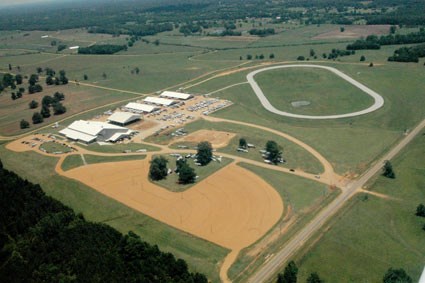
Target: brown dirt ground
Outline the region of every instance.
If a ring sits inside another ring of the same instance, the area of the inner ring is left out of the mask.
[[[174,143],[179,142],[183,142],[198,143],[204,141],[209,141],[213,147],[214,148],[219,148],[227,146],[232,138],[236,136],[236,134],[234,133],[220,131],[204,130],[199,130],[197,131],[192,133],[182,138],[177,139]]]
[[[334,30],[323,33],[318,35],[312,38],[318,40],[323,39],[327,39],[350,38],[356,38],[365,37],[373,34],[377,35],[386,34],[389,32],[390,25],[354,25],[350,26],[345,26],[345,31],[340,33],[340,28],[336,27]]]
[[[148,181],[149,159],[144,160],[109,163],[93,164],[62,172],[65,176],[80,181],[96,190],[162,222],[232,250],[238,250],[252,244],[265,234],[279,219],[283,211],[283,204],[280,197],[272,187],[259,177],[251,172],[233,164],[218,171],[190,189],[182,193],[174,193],[160,187]]]

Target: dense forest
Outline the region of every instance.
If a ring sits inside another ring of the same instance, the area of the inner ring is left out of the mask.
[[[181,31],[186,34],[194,32],[193,28],[200,27],[199,22],[215,25],[219,22],[223,27],[227,21],[244,20],[251,18],[271,18],[278,22],[293,20],[308,24],[332,23],[337,24],[349,24],[363,22],[371,24],[425,25],[425,2],[418,0],[381,0],[369,1],[347,0],[319,0],[315,1],[303,0],[278,0],[274,1],[252,0],[169,0],[126,0],[118,1],[106,0],[84,1],[80,0],[39,5],[28,8],[1,8],[0,13],[0,30],[57,30],[75,28],[86,28],[92,32],[114,34],[125,34],[143,36],[170,30],[178,26],[188,27]]]
[[[172,254],[161,252],[157,247],[142,241],[139,236],[131,232],[124,236],[114,229],[104,224],[95,223],[86,221],[81,214],[76,214],[69,208],[57,201],[45,195],[39,185],[35,185],[21,178],[14,173],[4,169],[0,160],[0,282],[143,282],[156,282],[207,283],[205,275],[189,273],[185,260],[175,258]]]
[[[352,44],[347,45],[347,49],[350,50],[374,49],[380,49],[381,45],[385,45],[406,44],[421,43],[425,42],[425,29],[421,28],[419,32],[414,32],[407,34],[399,34],[393,35],[395,34],[384,35],[379,37],[375,35],[371,35],[365,38],[366,39],[361,39],[357,40]]]

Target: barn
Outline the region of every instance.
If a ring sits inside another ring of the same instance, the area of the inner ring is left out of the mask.
[[[194,97],[190,94],[175,92],[169,91],[165,91],[159,96],[161,97],[169,99],[187,100]]]
[[[114,124],[121,126],[124,126],[139,120],[141,119],[141,115],[127,112],[116,112],[110,116],[107,120],[109,123]]]
[[[146,103],[163,106],[170,106],[176,103],[176,101],[168,99],[157,97],[146,97],[144,100],[145,104]]]
[[[79,141],[85,143],[91,143],[97,141],[106,141],[115,142],[121,139],[131,136],[135,132],[127,128],[103,122],[81,120],[77,120],[70,125],[66,128],[60,131],[59,133],[69,139],[75,141]]]
[[[140,114],[145,113],[151,113],[160,109],[160,108],[153,105],[142,104],[140,103],[131,102],[121,108],[123,109],[122,110]]]

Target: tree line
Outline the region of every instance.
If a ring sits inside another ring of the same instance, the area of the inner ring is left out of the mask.
[[[0,204],[2,211],[0,215],[0,282],[18,282],[169,282],[208,283],[207,278],[202,274],[189,272],[186,261],[177,259],[170,253],[161,252],[157,246],[148,244],[133,232],[123,235],[116,230],[105,224],[86,221],[82,214],[76,214],[73,210],[45,194],[39,185],[35,185],[21,178],[16,174],[5,169],[0,160]]]
[[[356,40],[354,43],[347,45],[347,50],[375,49],[379,49],[383,45],[391,45],[406,44],[421,43],[425,42],[425,29],[421,27],[420,31],[406,34],[395,34],[383,35],[379,37],[375,35],[370,35],[363,39]]]
[[[117,45],[109,44],[105,44],[103,45],[94,45],[87,47],[80,47],[78,50],[78,54],[114,54],[121,51],[126,51],[127,49],[127,45]]]

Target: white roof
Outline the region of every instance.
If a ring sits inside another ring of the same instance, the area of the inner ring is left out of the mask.
[[[78,46],[73,46],[68,48],[71,50],[77,49],[80,47]]]
[[[193,96],[189,94],[176,92],[169,91],[165,91],[159,96],[161,97],[172,98],[177,99],[186,100],[192,97],[194,97]]]
[[[68,139],[69,138],[73,140],[80,140],[89,143],[93,141],[98,137],[96,136],[90,135],[67,128],[66,128],[62,130],[58,133],[65,135]]]
[[[113,134],[112,136],[107,139],[107,141],[110,141],[115,142],[121,138],[123,138],[128,136],[133,132],[130,130],[124,133],[122,132]]]
[[[87,134],[95,136],[105,129],[114,130],[127,130],[127,128],[122,127],[115,125],[109,124],[109,123],[93,121],[92,121],[79,120],[75,121],[70,125],[67,127],[70,129]]]
[[[169,106],[175,103],[175,101],[173,100],[167,99],[156,97],[148,97],[144,99],[145,102],[150,103],[156,104],[160,105]]]
[[[150,105],[138,103],[131,102],[124,106],[124,108],[135,111],[142,112],[150,113],[157,109],[157,107]]]
[[[135,114],[127,112],[116,112],[110,116],[107,120],[111,122],[119,123],[124,124],[129,123],[136,120],[138,120],[142,117],[138,114]]]

